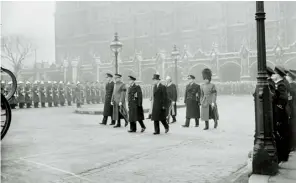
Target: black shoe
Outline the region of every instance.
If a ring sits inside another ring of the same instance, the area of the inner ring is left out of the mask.
[[[142,134],[144,132],[146,128],[142,128],[141,131]]]
[[[120,128],[122,126],[118,125],[116,125],[112,128]]]
[[[161,133],[158,132],[154,132],[153,135],[157,135]]]
[[[182,127],[187,128],[190,126],[182,125]]]
[[[137,131],[132,130],[127,131],[130,133],[135,133]]]
[[[111,125],[115,125],[115,123],[110,123],[112,124],[108,124]]]
[[[215,121],[214,128],[217,128],[218,124],[219,123]]]
[[[105,125],[107,124],[103,122],[102,122],[98,124]]]
[[[169,128],[167,128],[166,130],[165,128],[165,133],[168,133],[169,132]]]

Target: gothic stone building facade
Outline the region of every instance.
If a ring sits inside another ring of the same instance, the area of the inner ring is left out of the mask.
[[[124,75],[133,74],[145,83],[150,83],[152,74],[159,71],[163,79],[166,75],[174,76],[174,61],[170,55],[174,44],[178,46],[180,54],[177,64],[180,82],[188,74],[193,74],[201,80],[200,71],[206,67],[212,68],[216,79],[221,81],[254,80],[256,76],[257,61],[256,44],[255,2],[56,2],[55,23],[56,45],[56,65],[57,69],[65,80],[72,81],[91,79],[103,81],[105,72],[114,72],[114,57],[109,46],[114,37],[114,33],[118,32],[120,40],[123,44],[123,49],[119,56],[119,72]],[[266,20],[266,34],[267,62],[271,67],[278,64],[296,68],[296,2],[265,2]]]

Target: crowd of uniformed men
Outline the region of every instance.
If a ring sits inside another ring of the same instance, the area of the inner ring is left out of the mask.
[[[88,82],[83,84],[79,82],[75,84],[69,82],[66,84],[61,81],[60,82],[52,81],[42,82],[44,81],[35,81],[33,84],[28,81],[24,82],[20,81],[19,80],[16,92],[12,98],[9,102],[12,109],[17,107],[22,108],[54,107],[63,106],[67,105],[70,106],[75,102],[79,108],[83,103],[92,104],[100,103],[104,101],[104,88],[102,84],[98,82]],[[1,93],[5,94],[9,93],[12,88],[12,82],[8,82],[7,85],[3,80],[1,83]]]

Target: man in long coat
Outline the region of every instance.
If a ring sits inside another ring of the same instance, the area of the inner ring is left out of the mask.
[[[113,105],[113,112],[112,119],[117,121],[117,124],[113,127],[116,128],[121,127],[121,119],[124,119],[125,121],[125,126],[129,125],[128,124],[128,120],[126,106],[125,97],[126,99],[126,89],[127,91],[125,84],[121,81],[122,75],[118,74],[115,74],[115,81],[114,88],[111,100],[111,105]]]
[[[189,84],[186,87],[184,99],[184,103],[186,104],[186,120],[184,125],[181,126],[185,127],[189,127],[190,125],[190,119],[195,119],[195,127],[198,127],[199,125],[200,111],[200,87],[199,85],[195,83],[195,76],[191,75],[190,75],[186,78],[189,80]]]
[[[41,106],[43,109],[45,107],[46,99],[46,93],[44,83],[45,82],[41,81],[39,89],[40,98]]]
[[[25,93],[23,83],[21,80],[19,83],[19,86],[17,88],[18,98],[19,108],[21,108],[21,110],[24,106],[25,102]]]
[[[60,106],[64,106],[65,102],[65,95],[64,84],[61,80],[58,87],[59,97]]]
[[[82,88],[80,82],[78,81],[75,88],[75,95],[76,103],[76,107],[79,108],[81,107],[82,101],[80,100],[82,100],[81,96]]]
[[[166,121],[166,114],[167,100],[167,96],[166,87],[162,84],[160,82],[160,75],[156,74],[154,74],[153,79],[152,77],[154,83],[153,92],[153,104],[152,109],[151,120],[154,121],[154,128],[155,132],[152,134],[156,135],[160,134],[160,129],[159,122],[160,120],[165,129],[165,133],[167,133],[169,130],[169,126],[167,122]]]
[[[71,82],[68,82],[66,88],[66,95],[68,106],[69,106],[73,105],[71,104],[72,100],[73,93],[72,92],[72,87],[70,83]]]
[[[276,123],[276,128],[275,130],[277,135],[276,138],[276,143],[278,155],[278,158],[279,162],[288,160],[290,149],[289,138],[288,140],[289,135],[288,114],[286,108],[288,104],[288,92],[286,83],[284,80],[284,78],[286,74],[283,68],[279,66],[276,66],[274,70],[275,74],[272,75],[272,78],[275,82],[275,94],[273,100],[273,106],[275,106],[274,122]]]
[[[289,71],[287,78],[288,82],[289,80],[290,86],[290,92],[291,100],[289,100],[290,105],[291,109],[290,123],[291,133],[290,139],[291,137],[291,144],[290,142],[291,149],[293,152],[296,148],[296,70],[289,70]]]
[[[144,118],[144,115],[142,103],[143,99],[141,87],[140,86],[135,84],[135,82],[136,78],[132,76],[129,76],[129,82],[130,86],[128,89],[128,103],[130,128],[131,129],[127,132],[136,132],[137,130],[137,126],[136,122],[138,121],[142,129],[141,128],[141,132],[144,132],[146,128],[143,122]]]
[[[167,76],[166,80],[167,82],[166,88],[167,92],[168,101],[167,108],[167,122],[170,123],[169,119],[171,115],[173,119],[172,123],[174,123],[176,122],[177,108],[176,101],[177,103],[177,88],[175,84],[172,81],[171,77]]]
[[[110,125],[115,125],[115,121],[112,118],[113,110],[113,106],[111,104],[111,100],[114,88],[113,75],[109,73],[107,73],[106,76],[107,83],[105,87],[105,96],[104,105],[103,118],[102,122],[99,124],[105,125],[107,124],[107,120],[110,115],[111,119],[112,120]]]
[[[36,80],[33,85],[32,91],[33,95],[32,99],[33,97],[34,108],[38,108],[39,103],[40,101],[39,97],[38,84]]]
[[[31,85],[29,81],[27,81],[25,87],[25,100],[26,106],[27,108],[31,108],[32,102],[32,100],[31,95],[32,97]]]
[[[57,83],[55,80],[53,83],[52,89],[53,93],[52,91],[53,95],[53,103],[55,107],[57,107],[59,103],[58,88]]]

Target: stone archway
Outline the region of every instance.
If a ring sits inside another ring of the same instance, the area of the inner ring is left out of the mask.
[[[257,66],[257,61],[253,63],[252,63],[249,68],[251,80],[257,80],[257,71],[258,73]],[[267,61],[267,66],[268,66],[273,69],[274,69],[275,66],[273,62],[269,61]]]
[[[241,66],[238,64],[234,62],[226,62],[226,63],[220,66],[219,71],[219,75],[220,81],[224,82],[231,81],[240,81],[241,71]]]
[[[175,74],[175,67],[173,66],[170,67],[165,70],[165,76],[163,77],[166,77],[162,79],[164,79],[168,76],[170,76],[172,79],[174,83],[176,83]],[[178,84],[180,84],[184,82],[183,79],[184,75],[183,77],[182,72],[183,69],[182,68],[178,66],[177,69],[178,80]]]
[[[190,68],[189,73],[189,75],[194,75],[196,79],[195,79],[197,83],[199,83],[203,81],[202,72],[202,70],[206,68],[210,68],[210,67],[204,64],[198,64],[194,65],[194,66]]]
[[[153,83],[152,78],[154,73],[155,74],[157,72],[156,69],[152,68],[147,68],[143,70],[142,73],[142,77],[141,75],[142,79],[142,83],[145,84],[151,84]]]

